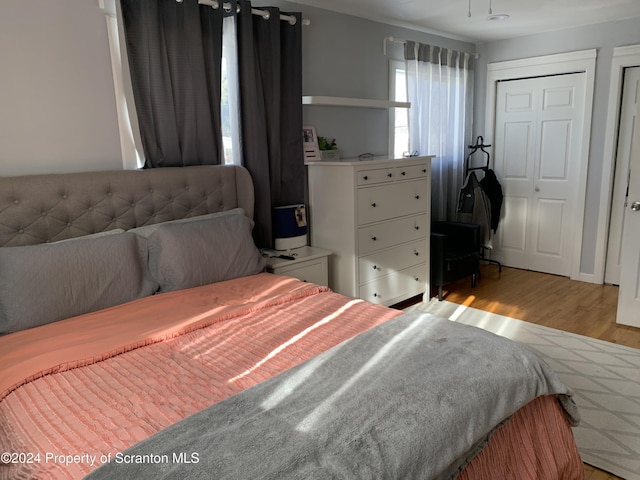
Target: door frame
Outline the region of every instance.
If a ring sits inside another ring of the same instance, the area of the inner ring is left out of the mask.
[[[615,176],[615,165],[617,150],[624,72],[625,68],[640,66],[640,45],[614,47],[610,78],[610,86],[604,146],[603,164],[598,229],[596,244],[596,256],[594,276],[596,283],[603,283],[604,279],[609,238],[609,228],[611,217],[612,200]]]
[[[585,73],[585,99],[580,158],[583,159],[579,167],[578,178],[578,190],[576,196],[576,208],[584,213],[586,198],[587,175],[589,159],[589,150],[597,52],[596,48],[580,51],[491,63],[487,65],[486,119],[485,121],[486,137],[494,141],[495,137],[496,99],[497,85],[499,81],[520,79],[571,73]],[[584,215],[578,215],[575,221],[575,227],[573,231],[573,239],[574,247],[571,262],[571,279],[595,283],[594,274],[585,274],[580,271],[584,222]]]

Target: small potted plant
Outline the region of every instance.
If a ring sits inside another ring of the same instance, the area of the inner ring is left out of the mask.
[[[320,151],[323,160],[335,160],[340,159],[340,153],[336,144],[335,138],[330,140],[326,137],[318,136],[318,147]]]

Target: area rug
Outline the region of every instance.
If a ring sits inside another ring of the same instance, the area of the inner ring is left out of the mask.
[[[418,310],[446,317],[454,321],[479,327],[505,337],[527,344],[536,350],[555,371],[566,385],[570,386],[575,392],[575,400],[580,410],[582,418],[581,426],[574,428],[574,434],[583,462],[629,480],[640,480],[640,350],[627,347],[526,322],[445,301],[440,302],[435,299],[428,303],[421,303],[410,307],[405,310]]]

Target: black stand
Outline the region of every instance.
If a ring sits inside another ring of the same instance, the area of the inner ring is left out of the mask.
[[[473,170],[481,170],[486,171],[490,165],[490,154],[484,149],[492,146],[490,145],[486,145],[482,136],[477,136],[475,145],[468,145],[468,148],[472,150],[467,156],[464,163],[464,177],[466,178],[468,173]],[[485,164],[478,167],[470,167],[470,161],[471,157],[478,149],[485,155]],[[501,273],[502,267],[501,263],[496,260],[485,258],[485,251],[488,247],[482,246],[480,259],[488,263],[497,265],[499,269],[499,273]]]

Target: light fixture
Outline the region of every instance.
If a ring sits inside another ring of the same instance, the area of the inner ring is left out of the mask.
[[[504,20],[509,18],[511,17],[507,14],[493,14],[492,4],[492,0],[489,0],[489,7],[488,11],[489,17],[488,15],[487,20]],[[469,0],[468,7],[468,17],[470,18],[472,17],[471,6],[471,0]]]

